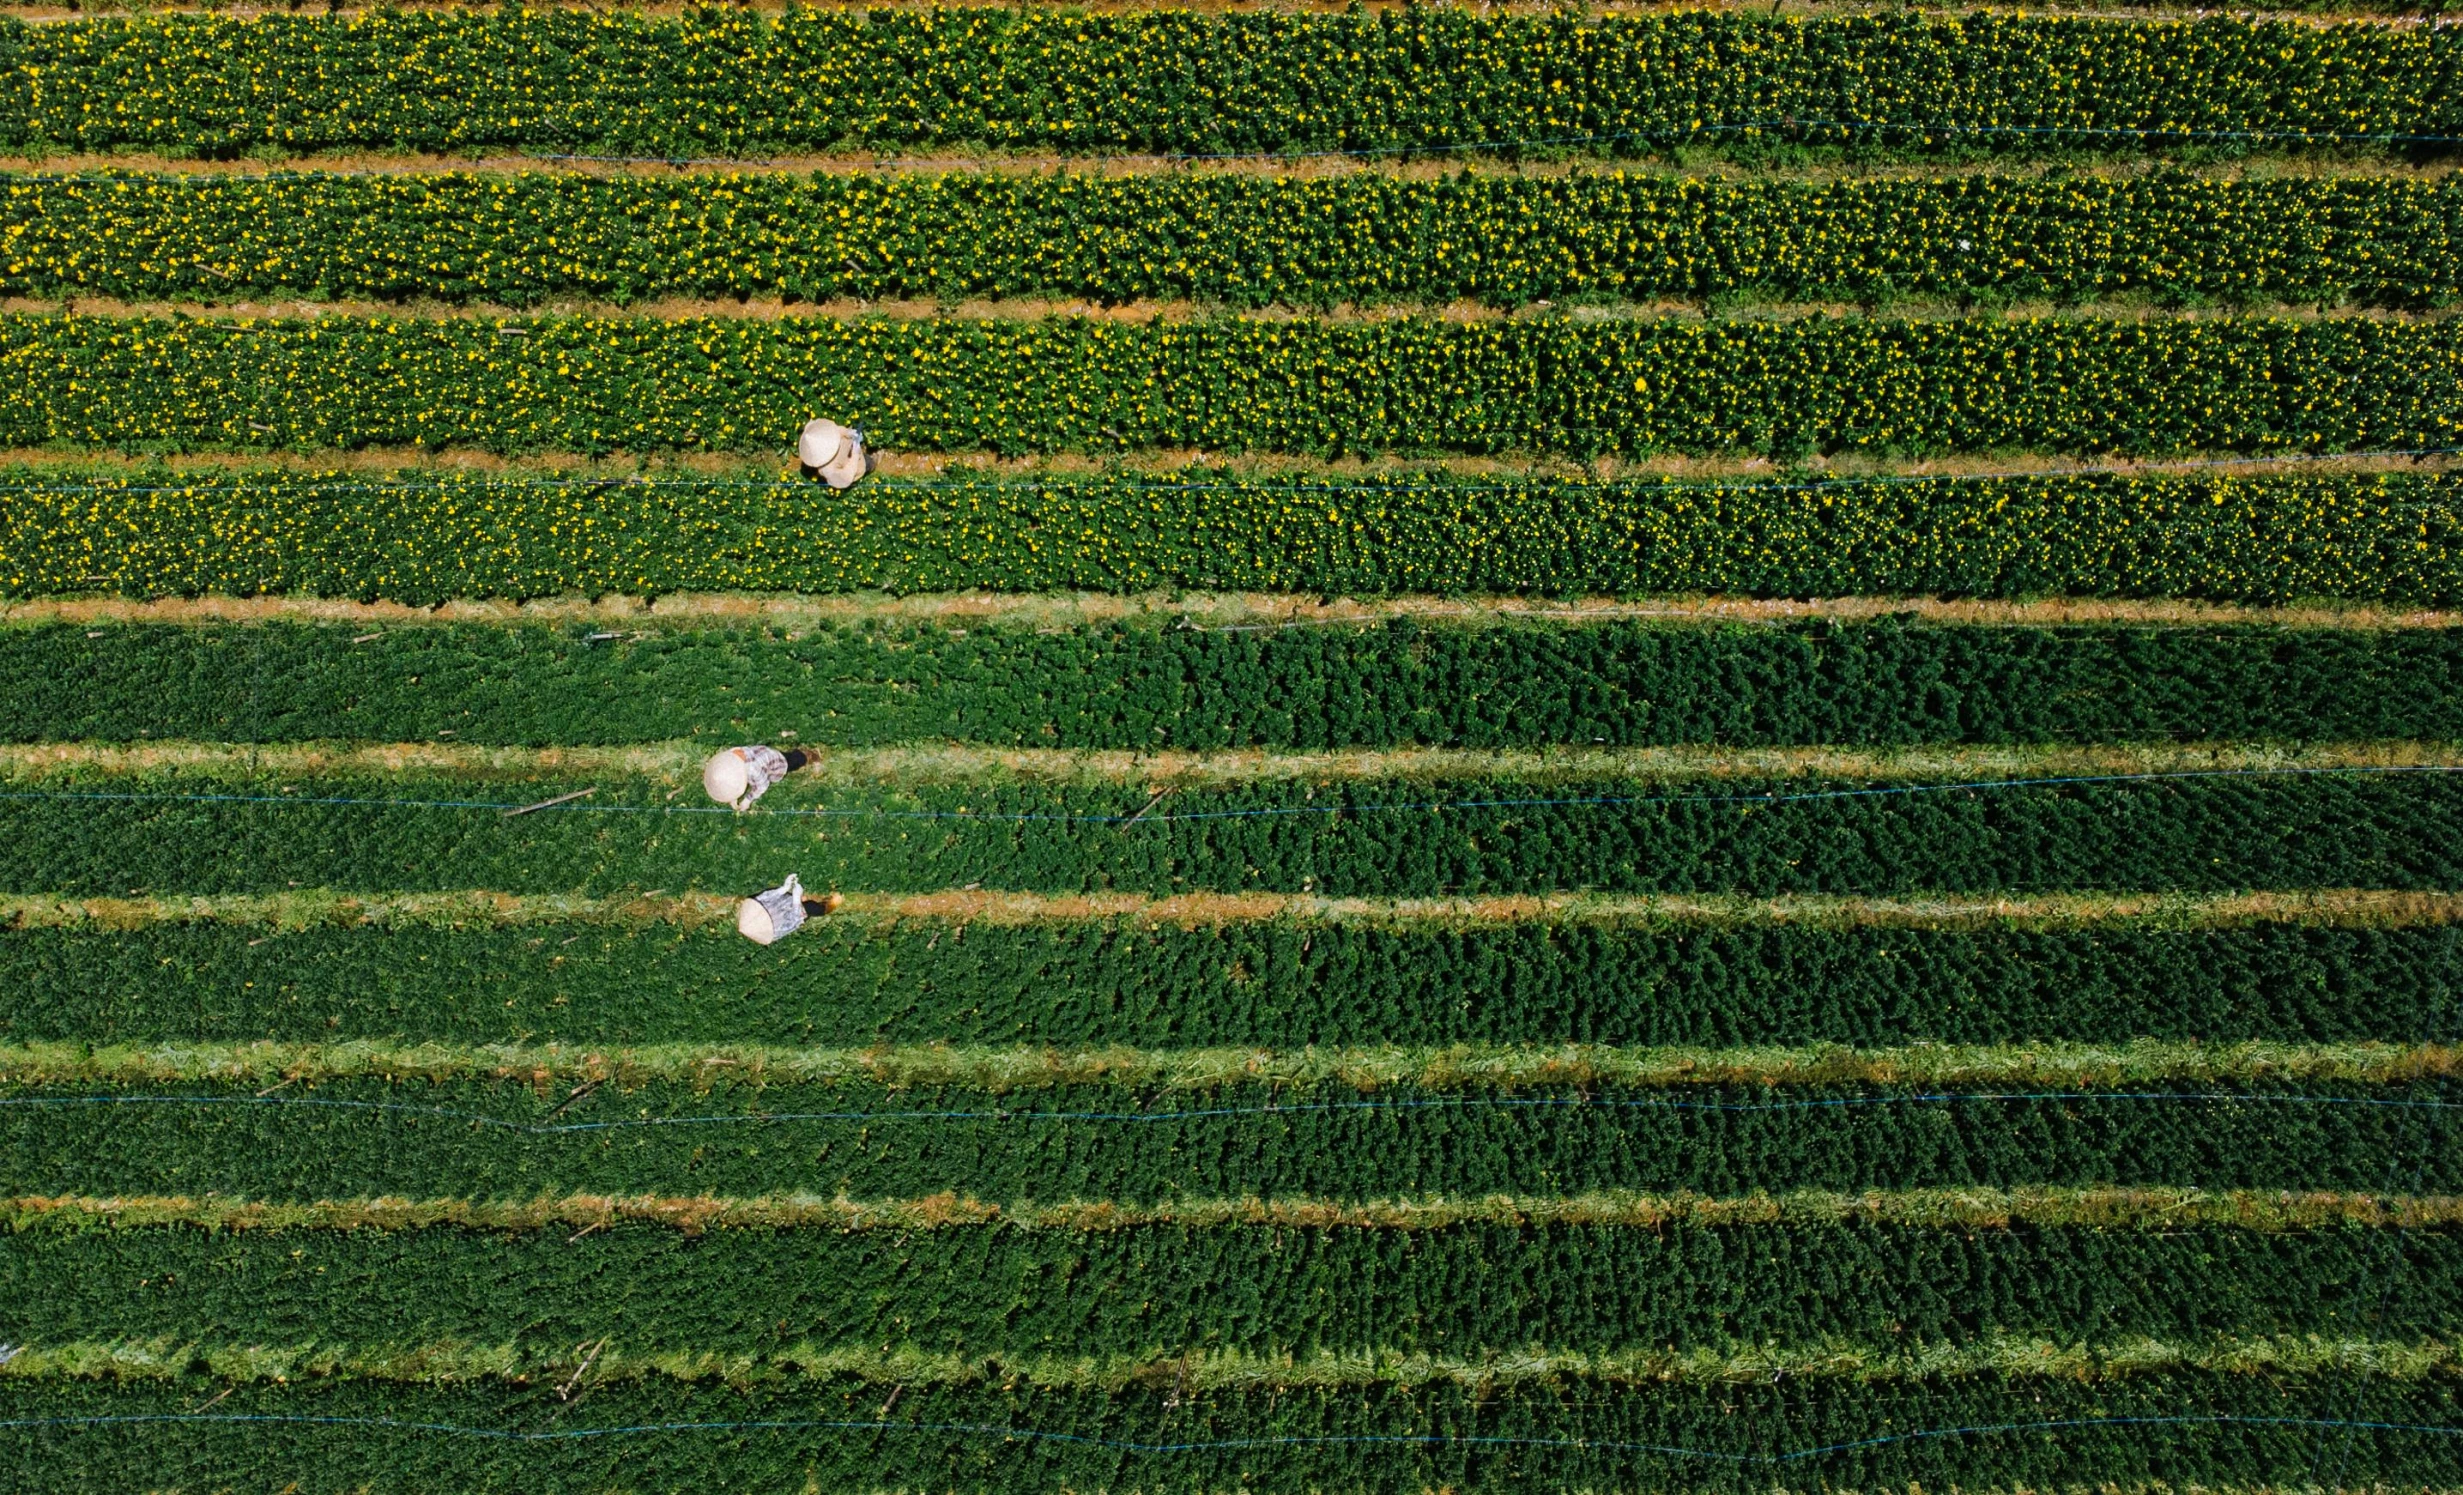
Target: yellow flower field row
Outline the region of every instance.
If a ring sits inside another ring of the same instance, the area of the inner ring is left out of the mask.
[[[1501,16],[1437,9],[1334,15],[1077,14],[1049,11],[694,10],[682,16],[510,9],[253,18],[170,15],[0,27],[0,139],[205,148],[517,145],[705,153],[765,146],[938,142],[1210,152],[1570,141],[1612,147],[1757,131],[1786,137],[1922,145],[1958,138],[2023,148],[2133,143],[2060,131],[2463,133],[2463,48],[2452,29],[2207,20],[2194,23],[1903,14],[1785,18],[1703,12],[1606,18]]]
[[[0,317],[0,443],[178,447],[466,445],[503,450],[779,450],[814,415],[856,422],[885,446],[914,450],[1093,451],[1159,447],[1323,453],[1397,450],[1603,452],[1848,449],[1907,452],[2017,448],[2142,452],[2447,446],[2463,440],[2463,323],[2267,318],[2123,321],[2092,319],[1508,322],[1215,320],[1192,322],[613,318],[247,321],[21,315]]]
[[[2144,290],[2175,297],[2355,298],[2399,306],[2436,305],[2463,293],[2463,182],[2385,178],[2234,180],[2186,176],[1706,181],[1612,173],[1551,178],[1465,173],[1431,181],[1362,174],[1320,180],[1216,176],[723,174],[673,178],[448,173],[411,175],[0,177],[0,288],[10,293],[230,299],[249,294],[531,302],[556,297],[1080,297],[1112,302],[1186,298],[1245,305],[1475,299],[1502,305],[1580,295],[1826,297],[1896,291],[2078,297]]]
[[[1616,593],[2077,595],[2278,602],[2325,597],[2451,606],[2463,604],[2463,488],[2454,477],[2339,474],[1697,484],[1651,481],[1598,484],[1405,478],[1295,483],[1204,476],[1164,485],[1121,479],[916,485],[875,482],[838,496],[814,484],[689,480],[589,483],[404,474],[380,481],[280,473],[108,477],[73,470],[20,470],[0,481],[0,595],[298,593],[430,604],[457,597],[708,591],[1140,591],[1181,586],[1283,593]]]

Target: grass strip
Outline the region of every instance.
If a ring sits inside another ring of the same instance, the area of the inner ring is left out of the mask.
[[[125,1226],[21,1229],[10,1236],[0,1332],[11,1343],[218,1341],[231,1344],[488,1345],[555,1357],[596,1341],[732,1355],[878,1352],[886,1344],[954,1356],[1140,1358],[1235,1348],[1263,1359],[1340,1352],[1471,1356],[1529,1349],[1617,1356],[1650,1346],[1699,1354],[1749,1345],[1953,1346],[2042,1337],[2084,1346],[2119,1338],[2223,1340],[2342,1336],[2364,1321],[2378,1339],[2416,1340],[2450,1331],[2463,1300],[2463,1229],[2272,1231],[2178,1225],[2154,1230],[1787,1225],[1625,1227],[1461,1224],[1415,1231],[1120,1226],[1104,1230],[811,1231],[737,1228],[691,1235],[648,1223],[509,1233],[458,1228],[243,1231]]]
[[[2450,1488],[2453,1438],[2452,1427],[2454,1387],[2446,1380],[2327,1372],[2276,1377],[2178,1369],[2107,1380],[1959,1378],[1902,1382],[1802,1377],[1755,1384],[1614,1386],[1581,1379],[1503,1391],[1447,1384],[1364,1395],[1358,1387],[1228,1389],[1194,1394],[1168,1384],[1104,1390],[911,1385],[886,1412],[879,1385],[846,1375],[743,1390],[660,1379],[594,1385],[551,1411],[541,1382],[422,1387],[344,1379],[222,1385],[207,1375],[139,1382],[0,1379],[10,1442],[33,1490],[96,1488],[133,1469],[166,1488],[295,1481],[302,1492],[359,1490],[377,1470],[464,1490],[570,1491],[610,1486],[760,1488],[1011,1490],[1030,1487],[1401,1491],[1522,1489],[1537,1481],[1573,1488],[1769,1489],[1773,1468],[1843,1489],[1888,1489],[1932,1479],[1972,1489],[2059,1488],[2082,1466],[2122,1490],[2175,1481],[2225,1489],[2309,1484],[2323,1433],[2333,1433],[2337,1469],[2356,1487]],[[35,1420],[181,1415],[227,1389],[211,1415],[244,1421],[24,1426]],[[591,1437],[589,1429],[751,1422],[762,1428]],[[519,1441],[454,1435],[452,1427],[554,1433]],[[2389,1425],[2345,1433],[2318,1420]],[[1908,1435],[1948,1428],[1975,1429],[1947,1439]],[[1529,1440],[1500,1449],[1468,1438]]]
[[[0,27],[0,57],[26,80],[0,112],[0,142],[193,147],[206,154],[367,146],[429,149],[518,144],[597,153],[701,156],[766,149],[943,144],[1212,152],[1465,147],[1626,150],[1747,138],[2029,151],[2186,143],[2197,132],[2458,133],[2454,49],[2434,29],[2205,19],[2192,23],[1905,14],[1773,19],[1747,13],[1529,17],[1439,10],[1340,15],[816,10],[663,17],[577,10],[116,18]],[[2159,131],[2151,140],[2093,132]]]
[[[1912,624],[2018,629],[2180,627],[2383,630],[2452,628],[2463,620],[2452,612],[2332,603],[2296,607],[2057,597],[2010,601],[1976,598],[1852,596],[1760,599],[1728,596],[1579,597],[1537,602],[1505,596],[1328,597],[1249,592],[1052,593],[1016,594],[977,591],[939,594],[672,593],[653,598],[605,594],[532,600],[449,599],[427,606],[283,595],[130,598],[104,595],[0,600],[0,628],[351,624],[355,633],[421,626],[570,627],[632,635],[669,630],[777,631],[791,637],[835,627],[987,626],[1059,631],[1140,624],[1255,632],[1312,627],[1369,628],[1410,619],[1428,626],[1469,628],[1527,622],[1573,625],[1647,621],[1663,626],[1763,626],[1829,619],[1846,626],[1893,618]],[[71,469],[6,469],[12,481],[77,480],[101,471],[89,465]]]
[[[728,1044],[681,1044],[625,1049],[539,1045],[464,1046],[357,1041],[311,1044],[256,1042],[158,1046],[33,1043],[0,1046],[0,1085],[307,1082],[368,1078],[389,1082],[488,1079],[540,1085],[728,1087],[749,1092],[766,1087],[848,1083],[890,1090],[954,1088],[997,1094],[1107,1087],[1122,1094],[1210,1093],[1247,1087],[1443,1093],[1615,1087],[1931,1086],[2095,1089],[2164,1083],[2263,1087],[2271,1083],[2393,1085],[2450,1078],[2463,1063],[2463,1049],[2443,1044],[2305,1044],[2135,1040],[2116,1044],[1916,1045],[1860,1051],[1837,1044],[1741,1049],[1641,1049],[1580,1045],[1163,1050],[964,1046],[936,1043],[844,1049]]]
[[[1178,1198],[1136,1205],[1113,1201],[999,1204],[960,1195],[861,1200],[843,1197],[573,1196],[520,1200],[376,1198],[285,1203],[206,1196],[120,1197],[33,1196],[0,1200],[0,1229],[16,1232],[188,1228],[211,1233],[449,1229],[511,1234],[654,1225],[692,1236],[714,1230],[904,1233],[994,1226],[1023,1231],[1097,1232],[1144,1229],[1443,1230],[1477,1224],[1518,1229],[1569,1228],[1899,1227],[1963,1231],[2011,1229],[2318,1231],[2349,1227],[2424,1230],[2463,1226],[2463,1200],[2455,1197],[2254,1190],[1966,1187],[1844,1193],[1817,1190],[1721,1197],[1624,1191],[1567,1196],[1488,1196],[1347,1201],[1290,1197]]]
[[[270,774],[234,781],[232,749],[213,750],[224,773],[94,771],[177,760],[186,751],[18,749],[11,797],[0,801],[0,887],[81,897],[276,892],[291,886],[415,892],[468,888],[588,894],[700,888],[746,896],[796,871],[808,887],[911,891],[980,885],[1058,893],[1282,890],[1335,896],[1444,897],[1555,891],[1921,896],[2096,890],[2211,892],[2363,886],[2419,892],[2463,886],[2463,777],[2441,771],[2215,774],[2227,755],[2218,751],[2189,776],[2112,783],[1725,777],[1705,781],[1575,778],[1581,760],[1560,760],[1546,777],[1260,780],[1256,768],[1302,769],[1306,759],[1198,763],[1230,783],[1159,777],[1143,789],[980,778],[934,783],[927,755],[903,755],[900,787],[810,782],[773,791],[757,815],[716,814],[689,786],[586,770],[578,757],[498,756],[501,775],[480,779],[409,768],[379,776]],[[501,811],[587,787],[595,798],[514,819]],[[1172,804],[1134,825],[1123,824],[1158,789],[1180,783]],[[1057,755],[1015,760],[1084,772],[1099,760]],[[2365,750],[2380,759],[2439,753],[2399,745]],[[360,755],[370,763],[418,761],[386,750]],[[469,750],[454,760],[479,763],[502,750]],[[994,756],[943,757],[976,770]]]
[[[1279,1355],[1224,1348],[1143,1356],[994,1355],[939,1353],[911,1348],[835,1350],[804,1343],[761,1353],[608,1347],[586,1363],[589,1386],[660,1380],[724,1384],[736,1391],[792,1384],[799,1378],[854,1378],[877,1387],[1004,1384],[1120,1391],[1138,1385],[1169,1384],[1191,1391],[1418,1388],[1435,1384],[1505,1389],[1583,1382],[1604,1386],[1748,1383],[1782,1377],[1819,1377],[1869,1383],[1983,1377],[2100,1381],[2180,1371],[2302,1375],[2363,1373],[2395,1380],[2427,1380],[2456,1374],[2457,1352],[2443,1341],[2323,1340],[2315,1336],[2239,1336],[2213,1342],[2110,1337],[2092,1342],[1994,1335],[1977,1341],[1916,1346],[1837,1343],[1593,1352],[1522,1348],[1465,1356],[1386,1350]],[[409,1346],[245,1345],[170,1339],[25,1346],[0,1371],[0,1377],[38,1382],[101,1381],[127,1386],[209,1377],[224,1384],[343,1380],[433,1386],[496,1382],[563,1382],[584,1369],[584,1354],[523,1346],[457,1343]]]
[[[831,926],[1001,928],[1109,922],[1190,929],[1273,921],[1334,927],[1463,929],[1545,922],[1592,926],[1666,929],[1786,926],[1816,929],[2063,929],[2090,925],[2133,926],[2170,931],[2290,926],[2368,929],[2440,927],[2463,920],[2463,894],[2315,889],[2265,894],[2207,895],[2049,894],[2027,897],[1909,900],[1814,897],[1751,899],[1724,897],[1561,895],[1488,899],[1341,899],[1269,893],[1159,897],[1137,894],[1054,896],[1013,892],[943,892],[908,895],[852,894],[832,916]],[[0,928],[134,932],[156,925],[228,925],[283,934],[371,925],[397,931],[601,926],[636,931],[668,926],[692,931],[732,923],[735,901],[718,895],[662,895],[612,899],[467,891],[374,896],[305,889],[264,895],[69,899],[45,895],[0,894]]]
[[[1191,322],[539,317],[512,334],[488,321],[350,317],[257,321],[12,314],[0,317],[0,445],[172,449],[469,445],[500,452],[773,451],[820,411],[861,424],[878,445],[926,452],[1111,452],[1162,447],[1317,454],[1434,451],[1564,454],[1867,451],[1901,454],[2028,448],[2067,453],[2314,452],[2455,446],[2463,425],[2463,319],[1911,320],[1454,322],[1424,318],[1342,321],[1230,318]]]
[[[1063,633],[981,625],[844,626],[803,632],[440,624],[371,633],[353,623],[0,628],[0,691],[14,706],[0,733],[16,740],[409,741],[450,732],[459,743],[545,746],[667,741],[687,722],[727,741],[789,739],[808,749],[948,740],[1027,747],[1180,748],[1504,747],[1549,744],[1870,744],[2463,738],[2463,630],[2352,630],[1912,627],[1897,619],[1844,625],[1821,622],[1670,628],[1646,621],[1455,628],[1410,622],[1233,633],[1124,623]],[[723,701],[725,722],[701,720]]]
[[[2463,276],[2446,248],[2463,229],[2463,184],[2374,178],[2208,179],[2174,171],[2127,177],[1705,181],[1648,175],[1259,178],[1250,176],[703,174],[679,179],[524,172],[69,177],[0,173],[0,231],[13,246],[0,285],[8,295],[228,301],[296,297],[536,304],[549,301],[775,297],[796,301],[1057,297],[1101,302],[1190,301],[1249,307],[1381,302],[1522,304],[1547,298],[1837,300],[1901,294],[2078,300],[2116,295],[2434,306],[2463,296]],[[1464,256],[1456,245],[1510,242],[1510,255]]]
[[[1708,485],[1647,480],[1583,485],[1534,478],[1465,482],[1403,476],[1302,483],[1193,474],[1186,484],[1097,477],[965,487],[871,482],[831,502],[826,523],[772,524],[810,501],[808,486],[706,486],[666,478],[593,487],[433,473],[378,481],[280,471],[151,474],[51,468],[22,474],[0,518],[0,595],[295,593],[432,606],[457,598],[740,591],[805,593],[1083,590],[1132,594],[1182,586],[1333,595],[1450,592],[1568,596],[1682,591],[1799,598],[1852,593],[1989,597],[2187,598],[2276,605],[2321,598],[2452,607],[2463,602],[2463,558],[2447,475],[2286,473]]]
[[[2170,1040],[2331,1042],[2447,1036],[2449,995],[2463,968],[2455,895],[2369,893],[1954,900],[1544,898],[1405,902],[1260,895],[1159,899],[992,894],[862,895],[781,947],[755,947],[736,936],[732,901],[718,897],[594,900],[451,894],[374,897],[288,893],[184,900],[0,898],[0,1040],[122,1042],[374,1039],[455,1043],[1051,1044],[1063,1047],[1496,1043],[1663,1045]]]
[[[2201,769],[2357,769],[2463,766],[2463,749],[2445,742],[2406,740],[2287,743],[1920,745],[1865,749],[1800,746],[1768,748],[1691,744],[1606,749],[1545,743],[1537,748],[1274,751],[999,748],[962,744],[909,744],[883,748],[803,748],[783,733],[776,745],[804,753],[807,760],[757,814],[792,804],[808,808],[806,791],[926,785],[971,787],[1021,785],[1123,789],[1131,799],[1167,785],[1177,792],[1238,787],[1502,779],[1548,784],[1719,782],[1732,779],[1863,780],[1887,784],[2162,773]],[[608,746],[509,748],[451,742],[236,744],[214,741],[0,743],[0,782],[27,789],[57,786],[99,789],[165,775],[185,775],[241,788],[269,775],[286,779],[457,778],[471,793],[516,792],[560,774],[636,780],[647,790],[698,788],[711,734],[691,722],[700,737]]]

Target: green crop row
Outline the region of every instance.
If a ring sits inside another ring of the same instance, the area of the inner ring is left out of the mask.
[[[280,931],[249,923],[158,923],[131,929],[0,926],[0,1040],[114,1042],[356,1039],[577,1044],[956,1042],[1109,1046],[1512,1043],[1683,1045],[2111,1042],[2134,1038],[2324,1042],[2448,1039],[2458,1027],[2451,994],[2463,978],[2463,933],[2452,927],[2352,928],[2286,923],[2223,929],[2151,929],[2124,922],[2065,928],[1622,928],[1594,923],[1395,927],[1293,920],[1182,926],[1126,921],[997,924],[815,922],[778,947],[754,947],[727,929],[548,920],[511,927],[329,926]]]
[[[0,27],[0,141],[193,147],[214,152],[371,146],[436,149],[487,145],[691,154],[868,143],[1214,152],[1454,147],[1641,150],[1660,143],[1775,139],[2014,148],[2130,147],[2217,131],[2230,144],[2270,132],[2453,135],[2463,130],[2463,48],[2443,29],[2208,20],[2192,23],[1908,14],[1782,20],[1705,12],[1592,20],[1429,9],[1342,15],[1086,14],[975,9],[911,12],[697,10],[682,16],[512,10],[227,18],[182,15]]]
[[[273,1201],[389,1196],[521,1201],[561,1195],[731,1195],[1141,1202],[1250,1196],[1338,1201],[1638,1190],[1703,1194],[2042,1185],[2454,1192],[2463,1187],[2463,1156],[2439,1143],[2443,1084],[2326,1084],[2301,1080],[1979,1091],[1699,1085],[1678,1090],[1595,1086],[1461,1093],[1409,1088],[1227,1086],[1198,1094],[1123,1084],[1058,1085],[1029,1092],[848,1082],[735,1082],[721,1063],[690,1079],[539,1085],[522,1078],[228,1080],[12,1085],[0,1114],[0,1195],[222,1195]]]
[[[595,486],[435,477],[370,482],[286,473],[112,475],[40,469],[17,473],[0,508],[0,592],[21,596],[114,590],[133,594],[300,593],[432,604],[456,597],[705,591],[1140,591],[1179,587],[1372,595],[1405,592],[1524,594],[1695,592],[1793,596],[1904,594],[2147,596],[2262,602],[2331,598],[2452,606],[2463,603],[2463,534],[2446,475],[2057,476],[2027,479],[1729,485],[1398,479],[1288,483],[1199,475],[1173,486],[1093,478],[1038,483],[903,485],[876,480],[843,496],[818,500],[808,486],[707,484],[681,479]]]
[[[557,1389],[510,1379],[440,1387],[312,1377],[284,1383],[0,1377],[0,1451],[34,1492],[120,1488],[134,1476],[150,1488],[255,1488],[273,1480],[310,1495],[381,1488],[585,1495],[612,1488],[725,1491],[793,1489],[1138,1490],[1190,1495],[1236,1487],[1276,1495],[1335,1489],[1390,1495],[1440,1488],[1468,1491],[1672,1489],[1760,1492],[1778,1478],[1856,1491],[1932,1484],[1978,1491],[2057,1487],[2085,1467],[2120,1490],[2193,1485],[2242,1493],[2304,1485],[2323,1454],[2353,1487],[2451,1491],[2463,1390],[2453,1378],[2395,1379],[2361,1372],[2273,1376],[2179,1370],[2112,1381],[1962,1378],[1895,1384],[1796,1376],[1714,1386],[1636,1386],[1579,1377],[1521,1392],[1452,1385],[1415,1391],[1266,1387],[1193,1394],[1164,1378],[1121,1390],[911,1385],[888,1407],[879,1384],[854,1375],[782,1376],[745,1386],[671,1377]],[[520,1441],[454,1432],[459,1427],[536,1434]]]
[[[2135,321],[2053,319],[1453,322],[1434,319],[1302,322],[1225,318],[1199,321],[541,318],[517,328],[473,319],[244,321],[16,314],[0,317],[0,444],[166,448],[466,445],[505,451],[776,451],[819,413],[857,423],[888,448],[1017,453],[1175,447],[1320,453],[1407,451],[1606,453],[1856,450],[1923,453],[2011,448],[2140,453],[2442,447],[2463,443],[2463,321],[2253,318]]]
[[[2379,177],[2224,180],[2188,176],[1707,181],[1620,175],[1264,178],[1244,176],[710,175],[669,178],[446,174],[0,178],[0,290],[24,296],[434,298],[529,304],[556,298],[747,297],[1188,299],[1235,305],[1481,301],[1506,306],[1570,296],[1836,298],[1899,293],[2077,298],[2139,292],[2186,299],[2355,300],[2393,306],[2438,306],[2463,293],[2463,185]]]
[[[950,1229],[907,1233],[729,1229],[693,1234],[658,1225],[616,1224],[570,1243],[574,1231],[77,1229],[20,1229],[0,1256],[0,1333],[8,1342],[505,1343],[528,1355],[559,1355],[604,1335],[639,1352],[662,1347],[726,1355],[846,1351],[893,1342],[915,1352],[964,1356],[1391,1353],[1467,1358],[1508,1347],[1596,1353],[1828,1342],[1965,1344],[1998,1336],[2058,1335],[2062,1341],[2369,1334],[2400,1341],[2440,1334],[2463,1312],[2463,1235],[2456,1232],[2032,1229],[1964,1231],[1919,1227],[1459,1227],[1430,1231],[1146,1227],[1109,1231]],[[2403,1292],[2380,1305],[2390,1277]]]
[[[518,893],[700,888],[748,894],[796,872],[810,888],[933,890],[978,884],[1026,891],[1252,889],[1395,897],[1557,890],[1888,894],[2111,889],[2190,892],[2335,887],[2424,890],[2463,887],[2463,775],[2447,772],[2186,778],[1937,787],[1736,779],[1570,783],[1475,779],[1244,783],[1186,790],[1133,825],[1146,796],[1138,787],[1029,787],[982,779],[898,789],[785,785],[748,816],[676,800],[685,788],[573,770],[568,777],[499,781],[413,776],[272,780],[114,775],[34,781],[0,804],[0,889],[80,895],[281,891],[292,885],[378,892],[476,888]],[[594,798],[513,818],[501,811],[588,788]]]
[[[852,748],[931,740],[1068,748],[1272,748],[1871,744],[2261,740],[2463,739],[2463,630],[1911,627],[1900,621],[1697,627],[1618,622],[1580,626],[1429,627],[1407,619],[1363,626],[1223,631],[1130,623],[1078,629],[876,624],[781,630],[460,625],[42,626],[0,630],[0,693],[12,706],[0,735],[10,740],[413,741],[451,732],[461,744],[573,746],[672,741],[683,734]]]

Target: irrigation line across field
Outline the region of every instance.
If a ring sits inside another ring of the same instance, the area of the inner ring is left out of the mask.
[[[2183,1103],[2339,1106],[2435,1112],[2463,1106],[2450,1099],[2256,1092],[2154,1092],[2065,1090],[2018,1092],[1936,1092],[1749,1102],[1603,1098],[1592,1096],[1478,1096],[1278,1103],[1146,1111],[929,1110],[925,1109],[634,1117],[582,1122],[525,1122],[472,1110],[401,1103],[268,1095],[119,1095],[0,1097],[0,1108],[161,1107],[244,1107],[294,1108],[440,1119],[524,1135],[542,1136],[698,1126],[967,1121],[1144,1124],[1324,1113],[1502,1110],[1508,1109],[1754,1113],[1791,1113],[1973,1103]]]
[[[1078,1445],[1144,1456],[1310,1447],[1508,1447],[1644,1454],[1745,1465],[1785,1465],[1886,1446],[2013,1433],[2056,1432],[2104,1427],[2259,1427],[2463,1435],[2463,1426],[2335,1419],[2194,1414],[2079,1418],[1921,1429],[1771,1453],[1746,1453],[1624,1441],[1497,1435],[1427,1434],[1291,1435],[1175,1443],[1150,1443],[995,1424],[812,1420],[763,1420],[659,1423],[534,1431],[372,1417],[260,1414],[156,1413],[0,1419],[0,1430],[64,1429],[153,1424],[341,1427],[434,1434],[515,1443],[556,1443],[606,1437],[702,1432],[835,1431],[942,1435]]]
[[[2333,776],[2445,775],[2463,773],[2463,764],[2300,766],[2198,769],[1880,786],[1790,793],[1603,796],[1276,806],[1231,810],[1109,814],[911,810],[880,808],[782,807],[753,813],[787,817],[854,819],[905,819],[1121,825],[1322,815],[1331,816],[1481,810],[1628,807],[1704,804],[1771,806],[1854,799],[2191,780]],[[726,805],[635,805],[525,800],[429,800],[381,797],[256,795],[141,791],[21,790],[0,792],[0,801],[230,804],[506,812],[520,810],[544,814],[739,815]]]

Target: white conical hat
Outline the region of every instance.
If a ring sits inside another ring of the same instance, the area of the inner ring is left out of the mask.
[[[718,752],[706,762],[703,778],[704,788],[711,799],[722,804],[732,804],[744,793],[750,782],[749,768],[740,754],[733,748]]]
[[[766,945],[777,939],[774,923],[768,911],[758,899],[744,899],[739,902],[737,920],[739,932],[756,943]]]
[[[798,445],[799,459],[804,466],[815,469],[824,469],[839,460],[853,433],[837,423],[824,419],[814,419],[803,428]]]

